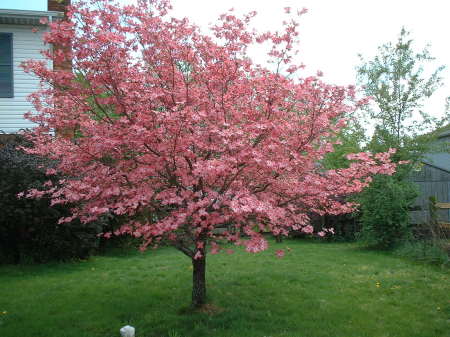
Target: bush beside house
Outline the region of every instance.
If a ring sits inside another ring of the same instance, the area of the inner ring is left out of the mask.
[[[0,263],[45,262],[51,260],[65,260],[75,258],[85,258],[99,247],[100,241],[98,235],[102,230],[103,224],[99,222],[84,224],[77,221],[62,225],[58,225],[58,219],[69,215],[69,207],[58,205],[50,207],[50,200],[46,198],[37,199],[17,198],[18,193],[25,191],[31,188],[39,188],[49,179],[45,174],[45,170],[52,166],[51,162],[43,158],[27,154],[15,147],[26,145],[23,137],[17,136],[9,137],[7,142],[0,143],[0,199]]]

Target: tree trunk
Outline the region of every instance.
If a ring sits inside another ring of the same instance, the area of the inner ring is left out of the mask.
[[[193,272],[193,280],[192,299],[192,303],[193,307],[200,307],[205,304],[206,300],[206,257],[204,249],[202,252],[202,257],[197,259],[192,258]]]

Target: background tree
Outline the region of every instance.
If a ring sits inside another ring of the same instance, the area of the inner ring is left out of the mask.
[[[385,145],[399,148],[412,147],[417,144],[413,141],[417,136],[433,130],[447,121],[446,119],[440,119],[432,116],[429,111],[423,110],[424,102],[443,84],[440,75],[445,66],[440,66],[433,71],[425,70],[425,65],[434,61],[427,48],[417,52],[413,50],[413,40],[409,38],[409,33],[403,27],[395,44],[388,42],[378,48],[378,53],[373,60],[367,61],[360,55],[362,63],[357,69],[358,80],[366,95],[373,97],[373,104],[367,106],[367,110],[375,125],[389,136],[389,142]]]
[[[90,5],[82,1],[68,11],[69,22],[50,23],[51,31],[44,37],[47,43],[70,47],[45,55],[56,64],[72,59],[73,72],[48,69],[46,62],[28,61],[24,66],[39,77],[46,86],[31,97],[39,114],[28,117],[39,125],[30,136],[34,143],[33,153],[50,157],[59,163],[54,170],[48,170],[49,176],[57,172],[69,178],[46,184],[47,190],[30,190],[28,197],[50,196],[55,204],[74,203],[73,215],[60,221],[65,222],[77,218],[89,223],[104,214],[126,215],[129,220],[116,231],[105,236],[128,234],[142,239],[142,248],[163,243],[171,244],[190,258],[193,266],[192,305],[202,306],[206,298],[206,257],[208,244],[212,253],[217,253],[222,242],[232,242],[253,253],[266,249],[268,245],[261,232],[286,235],[292,229],[312,233],[308,216],[309,212],[337,214],[351,212],[355,205],[345,201],[340,196],[361,191],[374,173],[393,174],[395,166],[390,160],[391,151],[374,155],[363,153],[350,156],[351,164],[348,168],[325,171],[317,162],[333,149],[333,140],[343,125],[342,116],[356,107],[348,103],[354,95],[354,89],[324,84],[316,77],[294,79],[252,63],[246,54],[249,44],[269,42],[272,46],[268,56],[277,64],[285,64],[289,73],[294,74],[299,67],[293,63],[298,25],[294,19],[285,22],[285,32],[256,33],[247,27],[254,13],[239,19],[230,12],[221,16],[219,22],[211,28],[211,35],[203,34],[186,20],[168,17],[169,2],[164,0],[139,1],[137,6],[116,7],[108,1],[92,1]],[[76,129],[75,138],[54,137],[50,131]],[[233,230],[223,232],[216,229],[230,224]]]
[[[366,95],[373,97],[372,103],[366,106],[370,122],[375,128],[372,138],[365,148],[373,153],[382,152],[391,147],[397,148],[397,152],[393,158],[396,163],[406,159],[410,165],[404,165],[391,177],[376,177],[370,188],[364,191],[357,199],[361,203],[363,231],[363,236],[368,243],[387,248],[410,236],[410,227],[409,210],[417,196],[414,184],[408,180],[411,170],[429,149],[436,134],[431,132],[449,121],[446,115],[442,118],[433,117],[424,107],[425,102],[442,84],[441,72],[445,68],[441,66],[432,71],[424,67],[434,60],[426,47],[417,53],[413,48],[413,41],[403,27],[396,43],[387,43],[378,48],[378,54],[371,61],[366,61],[360,55],[362,63],[358,68],[358,80]]]

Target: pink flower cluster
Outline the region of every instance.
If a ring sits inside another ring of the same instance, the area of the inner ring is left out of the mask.
[[[359,192],[368,185],[373,174],[392,174],[396,167],[390,160],[393,150],[383,154],[362,153],[350,155],[351,166],[346,169],[325,171],[318,164],[325,154],[333,150],[336,135],[345,123],[345,114],[354,110],[354,88],[326,84],[317,76],[298,78],[283,75],[281,71],[252,63],[247,51],[250,45],[265,43],[271,46],[267,57],[294,75],[303,65],[293,62],[298,44],[298,25],[295,16],[304,14],[285,9],[288,17],[281,32],[256,32],[248,27],[255,13],[239,18],[231,12],[224,14],[206,35],[186,19],[177,19],[169,17],[170,5],[166,0],[138,1],[137,5],[118,7],[107,1],[95,0],[95,9],[86,0],[69,7],[68,20],[49,23],[50,31],[45,34],[45,42],[59,47],[43,55],[57,66],[70,62],[73,69],[49,68],[47,61],[28,61],[23,64],[25,70],[37,76],[44,86],[30,97],[38,113],[27,115],[37,126],[29,137],[35,145],[29,152],[47,156],[58,161],[55,171],[68,177],[57,185],[27,192],[28,197],[50,196],[54,203],[74,203],[73,216],[62,221],[78,218],[86,223],[106,214],[124,216],[130,220],[114,233],[132,235],[143,239],[143,248],[167,240],[192,258],[203,258],[207,243],[211,242],[211,253],[219,253],[219,241],[225,240],[244,245],[249,253],[267,249],[267,243],[260,233],[268,230],[278,235],[287,235],[292,228],[311,235],[314,229],[309,224],[309,214],[339,214],[353,211],[356,205],[343,201],[342,196]],[[246,233],[246,239],[240,239],[240,233]],[[234,228],[223,232],[228,225]]]

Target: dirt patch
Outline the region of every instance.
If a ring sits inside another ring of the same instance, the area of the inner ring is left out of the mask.
[[[198,308],[196,308],[191,306],[180,309],[179,314],[182,315],[199,313],[206,314],[210,316],[211,316],[222,313],[224,309],[213,304],[206,304]]]

